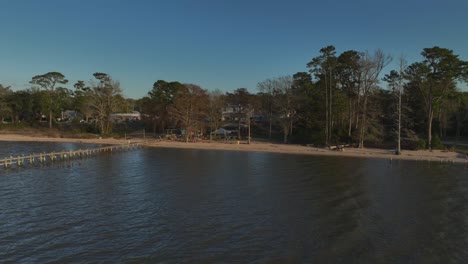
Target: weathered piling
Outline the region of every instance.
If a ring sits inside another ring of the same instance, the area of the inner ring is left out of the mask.
[[[57,152],[53,151],[49,153],[32,154],[25,156],[23,155],[15,157],[10,156],[5,158],[0,158],[0,168],[8,169],[14,166],[19,167],[24,167],[26,164],[31,165],[35,165],[37,159],[40,165],[48,162],[72,160],[71,159],[88,157],[92,155],[96,155],[102,153],[113,153],[113,151],[125,151],[137,149],[143,146],[139,143],[129,143],[127,144],[117,145],[86,149],[84,150],[81,149]]]

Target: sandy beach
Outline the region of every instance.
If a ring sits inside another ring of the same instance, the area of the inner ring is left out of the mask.
[[[148,147],[171,148],[198,149],[233,151],[265,152],[276,153],[329,156],[361,157],[368,158],[376,158],[392,160],[414,160],[425,161],[448,162],[465,163],[468,161],[465,154],[439,150],[427,151],[429,150],[404,150],[401,155],[394,155],[392,150],[377,149],[363,148],[365,149],[351,148],[346,148],[342,151],[333,150],[322,148],[291,144],[284,144],[257,142],[252,142],[249,145],[242,141],[237,144],[237,141],[223,142],[191,142],[187,143],[183,142],[150,139],[148,140],[133,140],[130,142],[140,142]],[[124,144],[129,142],[129,140],[109,138],[83,139],[65,138],[37,137],[26,135],[4,134],[0,134],[0,141],[46,142],[73,142],[86,143],[109,144]]]

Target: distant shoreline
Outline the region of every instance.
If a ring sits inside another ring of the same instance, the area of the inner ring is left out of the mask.
[[[308,155],[327,156],[354,157],[367,158],[375,158],[391,160],[411,160],[460,163],[468,163],[465,154],[438,150],[429,151],[425,150],[404,150],[401,155],[394,155],[391,150],[377,149],[368,149],[346,148],[342,151],[337,151],[323,148],[313,147],[291,144],[279,144],[275,143],[253,142],[247,145],[245,141],[237,142],[238,141],[214,142],[191,142],[187,143],[183,142],[150,139],[144,141],[140,139],[134,140],[130,142],[141,142],[147,147],[195,149],[213,150],[234,151],[261,152]],[[26,135],[4,134],[0,134],[0,141],[45,142],[66,142],[98,144],[124,144],[129,142],[129,140],[109,138],[84,139],[70,138],[38,137]]]

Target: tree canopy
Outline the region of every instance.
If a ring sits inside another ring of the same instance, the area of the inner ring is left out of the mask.
[[[96,71],[89,80],[78,80],[68,89],[68,81],[62,73],[53,71],[31,77],[29,89],[15,90],[8,86],[0,85],[0,119],[14,123],[27,122],[33,126],[47,119],[50,129],[62,121],[64,110],[73,110],[79,114],[87,131],[95,131],[110,136],[118,125],[112,119],[113,114],[120,111],[127,112],[137,110],[141,112],[141,126],[155,134],[178,130],[184,132],[184,140],[189,141],[202,135],[211,134],[221,127],[229,128],[240,139],[250,139],[251,128],[254,136],[290,143],[302,143],[326,146],[349,144],[361,147],[368,146],[393,146],[394,142],[398,142],[397,152],[400,152],[400,143],[403,148],[426,147],[430,149],[441,146],[440,139],[454,136],[458,139],[468,135],[468,114],[467,92],[460,89],[468,80],[468,63],[451,50],[437,46],[422,49],[421,59],[408,65],[400,63],[399,69],[388,68],[392,57],[380,50],[370,51],[347,50],[340,52],[332,44],[317,50],[302,71],[289,75],[282,75],[261,80],[257,86],[258,92],[253,93],[246,88],[238,88],[232,91],[209,91],[195,84],[187,84],[177,81],[156,80],[145,97],[135,100],[124,97],[119,82],[106,73]]]

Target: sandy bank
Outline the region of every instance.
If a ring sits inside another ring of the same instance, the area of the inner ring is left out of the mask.
[[[294,145],[254,142],[250,144],[231,142],[192,142],[188,143],[172,141],[147,140],[143,143],[149,147],[174,148],[237,151],[265,152],[278,153],[312,155],[333,156],[379,158],[384,159],[419,160],[443,162],[451,162],[464,163],[468,161],[465,155],[460,153],[437,150],[432,151],[422,150],[414,151],[406,150],[400,155],[394,155],[391,150],[377,149],[367,149],[347,148],[342,151],[337,151],[321,148],[298,145]],[[5,134],[0,134],[0,141],[17,141],[40,142],[75,142],[86,143],[109,144],[123,144],[129,142],[122,139],[104,138],[106,139],[84,139],[62,138],[36,137],[23,135]]]

